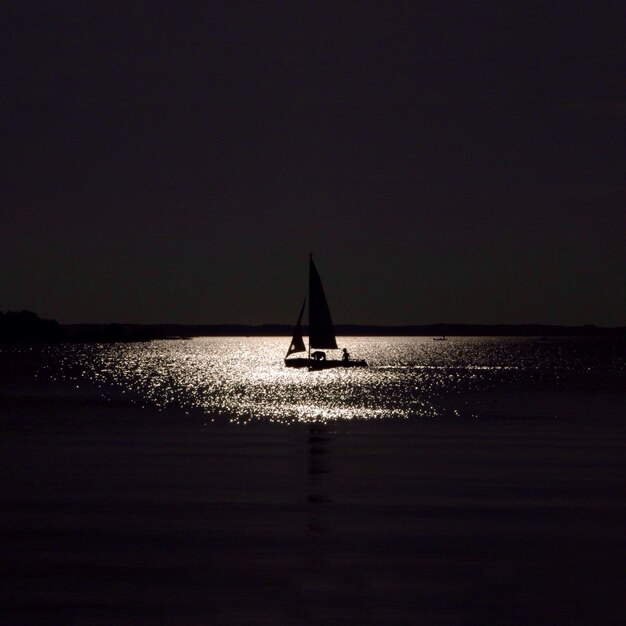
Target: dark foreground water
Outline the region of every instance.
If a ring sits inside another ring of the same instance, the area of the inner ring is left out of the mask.
[[[348,339],[350,353],[369,359],[370,369],[308,373],[281,368],[286,339],[232,338],[117,345],[12,347],[0,349],[0,452],[1,624],[626,624],[626,344],[623,340],[559,339]]]

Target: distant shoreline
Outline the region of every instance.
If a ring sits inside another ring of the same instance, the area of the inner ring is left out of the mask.
[[[575,326],[545,325],[539,324],[512,325],[446,324],[387,326],[379,325],[347,325],[337,324],[335,329],[337,336],[479,336],[562,337],[566,336],[615,337],[626,337],[626,327],[605,328],[593,325]],[[275,324],[253,325],[231,324],[206,325],[163,324],[120,324],[118,327],[130,336],[137,335],[154,338],[180,338],[208,336],[291,336],[294,327],[290,325]],[[109,325],[103,324],[70,324],[62,325],[69,339],[80,336],[95,335],[106,331]],[[307,335],[307,326],[302,329]]]
[[[10,343],[75,342],[127,342],[210,336],[291,336],[293,329],[292,325],[278,324],[251,325],[235,324],[203,325],[173,324],[60,324],[54,320],[42,319],[35,313],[28,311],[8,312],[0,312],[0,344]],[[427,325],[400,325],[396,326],[341,324],[334,326],[337,336],[419,336],[440,338],[457,336],[532,337],[626,337],[626,327],[605,328],[593,325],[575,326],[546,325],[538,324],[512,325],[443,324],[443,323]],[[305,325],[303,334],[308,334],[308,329]]]

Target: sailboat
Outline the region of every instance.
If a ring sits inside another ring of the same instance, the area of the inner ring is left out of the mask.
[[[311,253],[309,267],[309,285],[308,302],[309,334],[308,357],[301,357],[289,358],[292,354],[307,351],[304,341],[302,329],[302,320],[306,306],[307,298],[305,298],[301,308],[290,345],[285,358],[285,367],[306,367],[310,369],[325,369],[337,367],[363,367],[367,366],[366,360],[352,360],[344,348],[342,359],[327,359],[323,349],[338,349],[332,320],[320,277],[314,264]]]

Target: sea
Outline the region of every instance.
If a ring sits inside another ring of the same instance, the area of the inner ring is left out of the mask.
[[[366,359],[370,367],[313,371],[283,367],[285,337],[214,337],[132,343],[35,345],[3,348],[0,355],[7,374],[18,366],[17,376],[8,379],[17,396],[73,394],[132,403],[158,410],[174,410],[210,421],[222,419],[241,424],[256,421],[283,423],[404,419],[412,420],[463,419],[594,419],[624,416],[624,391],[626,387],[626,344],[622,338],[451,338],[438,342],[429,337],[348,337],[342,342],[354,357]]]
[[[369,367],[315,371],[283,367],[288,337],[205,337],[133,343],[4,345],[0,347],[0,534],[3,544],[0,561],[5,576],[0,598],[0,624],[624,624],[626,615],[626,338],[450,337],[440,342],[428,337],[341,337],[339,343]]]

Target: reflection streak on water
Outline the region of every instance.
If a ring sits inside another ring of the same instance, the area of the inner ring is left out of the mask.
[[[313,371],[283,367],[285,337],[275,338],[202,338],[126,344],[105,344],[53,347],[55,372],[59,367],[65,378],[88,379],[107,389],[119,389],[137,401],[162,407],[173,406],[206,412],[210,419],[220,415],[243,424],[251,418],[280,422],[323,422],[331,420],[427,417],[458,415],[468,394],[513,386],[521,388],[539,384],[549,379],[552,386],[566,371],[577,375],[598,368],[624,372],[623,346],[604,352],[562,340],[543,342],[531,339],[475,338],[457,338],[435,343],[429,338],[345,338],[342,343],[355,355],[368,360],[370,367]]]

